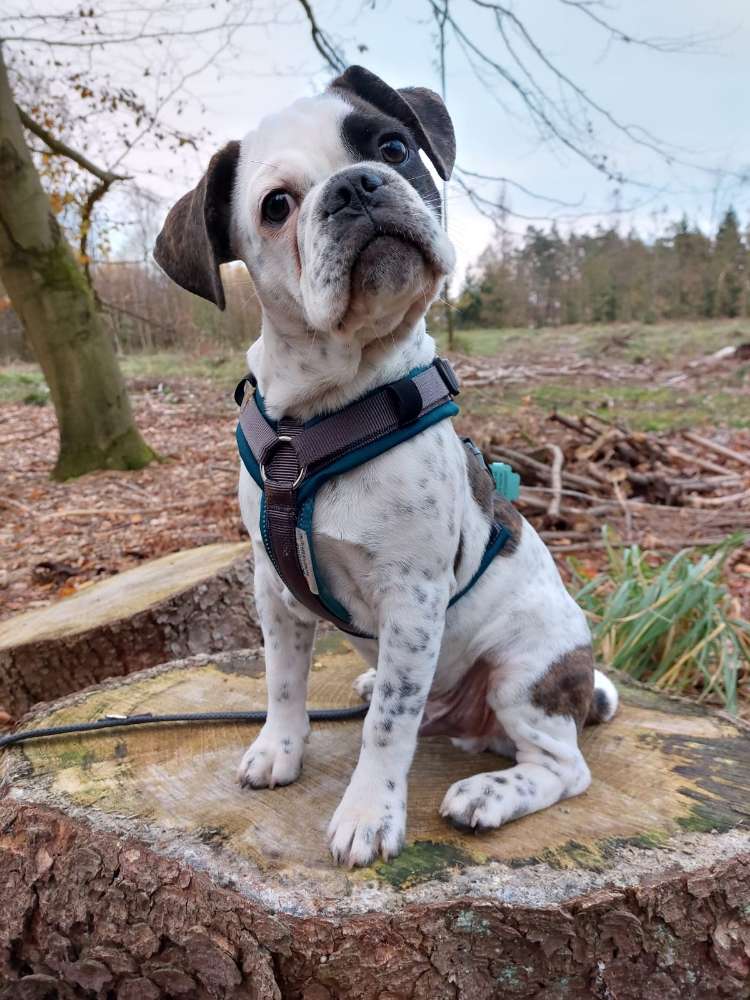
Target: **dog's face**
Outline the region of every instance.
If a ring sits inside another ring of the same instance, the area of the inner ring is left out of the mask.
[[[396,91],[361,67],[351,67],[320,97],[301,100],[284,111],[266,119],[240,143],[230,143],[214,157],[201,183],[171,210],[155,247],[156,262],[181,286],[225,307],[218,264],[241,258],[250,271],[265,312],[276,328],[288,334],[315,331],[362,341],[411,328],[435,298],[454,261],[453,249],[440,224],[440,195],[418,152],[422,148],[443,178],[449,177],[455,154],[453,130],[447,111],[437,94],[419,88]]]

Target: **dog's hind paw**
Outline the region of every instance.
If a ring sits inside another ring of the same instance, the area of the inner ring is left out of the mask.
[[[301,771],[305,740],[305,734],[279,734],[267,733],[265,727],[243,756],[237,772],[237,779],[241,786],[258,789],[266,787],[272,788],[289,784],[297,778]]]
[[[352,686],[361,699],[368,703],[371,701],[372,695],[374,689],[376,674],[375,668],[371,668],[358,676],[352,683]]]

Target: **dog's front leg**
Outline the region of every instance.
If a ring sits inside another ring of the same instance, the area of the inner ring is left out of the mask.
[[[304,748],[309,732],[309,721],[306,708],[307,685],[315,634],[316,621],[311,614],[287,593],[284,601],[284,592],[264,553],[259,553],[256,548],[255,592],[258,614],[264,638],[268,700],[267,720],[256,739],[243,756],[237,775],[240,785],[256,788],[286,785],[295,780],[301,771]]]
[[[346,792],[331,821],[328,831],[331,851],[336,861],[351,866],[369,864],[380,854],[385,860],[398,854],[403,844],[406,822],[407,779],[416,746],[418,730],[435,671],[441,645],[448,595],[447,586],[423,585],[412,588],[417,596],[413,604],[401,593],[380,610],[378,662],[370,706],[364,725],[360,756]]]

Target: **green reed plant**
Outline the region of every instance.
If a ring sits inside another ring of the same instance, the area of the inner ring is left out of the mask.
[[[570,560],[578,591],[575,597],[588,616],[597,653],[603,664],[623,671],[657,688],[717,703],[735,714],[738,710],[738,696],[744,684],[750,694],[750,623],[739,617],[739,603],[727,589],[723,581],[726,560],[746,542],[745,535],[735,534],[714,548],[685,548],[670,558],[662,558],[635,545],[618,549],[605,528],[603,533],[608,561],[607,569],[593,579],[586,580],[578,563]]]

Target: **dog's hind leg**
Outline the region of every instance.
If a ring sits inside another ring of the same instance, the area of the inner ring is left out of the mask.
[[[589,712],[593,691],[593,664],[589,647],[580,647],[555,661],[521,700],[517,696],[506,702],[503,698],[503,687],[499,686],[488,692],[488,699],[500,723],[516,748],[516,765],[506,770],[482,773],[455,783],[448,789],[440,809],[441,814],[458,827],[480,829],[496,828],[511,820],[545,808],[561,800],[582,793],[590,784],[590,772],[578,747],[578,733]]]

